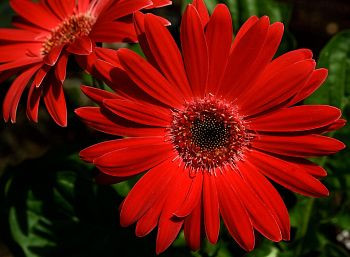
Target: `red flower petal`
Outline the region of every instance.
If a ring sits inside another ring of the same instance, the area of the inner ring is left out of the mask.
[[[74,55],[75,60],[78,65],[84,70],[88,73],[98,78],[99,76],[100,75],[96,72],[95,74],[95,65],[97,61],[99,61],[97,56],[95,52],[93,52],[89,55]],[[108,82],[106,81],[105,81],[106,83]]]
[[[200,248],[201,240],[201,230],[202,226],[201,225],[202,207],[201,202],[199,202],[195,205],[194,209],[190,215],[185,219],[184,224],[184,235],[187,243],[192,251],[196,251]]]
[[[185,66],[186,68],[187,74],[194,96],[204,96],[208,76],[209,66],[208,51],[202,23],[198,13],[194,6],[190,4],[187,8],[183,16],[180,30],[181,42]]]
[[[329,132],[340,129],[346,125],[347,121],[344,119],[340,119],[338,120],[332,124],[326,127],[324,132]]]
[[[240,173],[245,180],[247,182],[260,198],[264,205],[266,205],[271,212],[274,216],[277,223],[280,229],[284,240],[290,240],[290,223],[288,211],[282,199],[277,191],[267,179],[258,172],[254,166],[247,162],[239,162],[238,165]]]
[[[94,47],[90,37],[86,36],[84,36],[76,39],[73,43],[68,46],[66,50],[71,53],[79,55],[88,55],[92,53]]]
[[[318,165],[308,160],[303,158],[288,157],[282,156],[284,157],[279,157],[282,159],[294,164],[294,165],[298,166],[297,169],[301,171],[305,172],[315,177],[323,177],[327,176],[327,173],[325,169]]]
[[[254,63],[257,57],[262,49],[269,30],[269,19],[265,16],[257,22],[244,34],[235,45],[229,58],[229,60],[220,88],[220,94],[224,95],[226,94],[239,85],[239,82],[244,79],[251,78],[252,74],[251,72],[256,70]],[[235,41],[238,40],[236,37]]]
[[[155,142],[146,146],[144,145],[140,145],[127,147],[110,152],[94,160],[94,164],[104,173],[115,176],[119,177],[136,175],[137,174],[147,170],[157,165],[171,156],[173,152],[173,148],[170,144],[162,142],[162,143],[157,142],[156,144]]]
[[[90,2],[90,6],[89,10],[93,16],[98,17],[103,15],[103,11],[104,12],[110,9],[115,2],[116,1],[106,0],[94,0]]]
[[[136,126],[133,122],[126,122],[126,120],[121,118],[115,117],[111,118],[111,117],[102,113],[100,107],[83,107],[75,110],[75,113],[89,126],[99,131],[110,134],[114,135],[125,136],[155,136],[164,135],[164,128],[157,128]]]
[[[161,24],[156,16],[150,15],[146,15],[145,22],[145,32],[147,37],[147,41],[151,52],[159,68],[170,83],[178,88],[186,98],[192,97],[192,92],[187,79],[181,54],[174,40],[168,30]],[[160,37],[163,40],[159,40]]]
[[[201,198],[202,192],[203,175],[201,173],[197,173],[193,179],[189,191],[185,200],[181,205],[174,213],[174,215],[180,218],[185,217],[191,214],[191,213],[197,205],[198,205]]]
[[[120,218],[120,222],[122,227],[128,226],[134,223],[144,215],[162,196],[166,192],[170,182],[179,170],[177,166],[170,161],[164,161],[164,162],[156,166],[146,173],[135,185],[129,193],[122,205],[121,209]],[[163,176],[164,172],[166,172],[167,176]]]
[[[123,0],[125,1],[118,1],[115,3],[102,14],[97,22],[97,23],[105,21],[112,21],[126,16],[134,13],[135,12],[145,8],[152,5],[152,1],[150,0],[133,0],[132,2]]]
[[[300,49],[292,51],[291,51],[284,54],[280,56],[274,60],[267,66],[265,71],[264,72],[261,77],[261,79],[265,79],[269,77],[273,76],[273,74],[277,75],[287,67],[304,60],[309,60],[311,59],[313,55],[311,51],[307,49]]]
[[[87,11],[90,4],[90,0],[79,0],[77,3],[78,8],[78,12],[81,13],[85,13]]]
[[[33,83],[30,87],[27,100],[27,105],[26,112],[27,116],[30,120],[34,122],[38,122],[38,117],[39,105],[42,93],[43,92],[42,87],[38,88],[35,87]]]
[[[309,80],[306,84],[301,90],[292,100],[289,104],[290,106],[295,104],[305,99],[321,86],[326,79],[328,74],[328,70],[324,69],[318,69],[313,72]]]
[[[345,147],[343,143],[333,138],[317,135],[293,136],[279,136],[259,135],[252,143],[253,147],[265,151],[282,155],[298,157],[304,157],[321,156],[326,155],[333,154],[341,150]]]
[[[117,51],[116,51],[112,49],[96,47],[94,50],[94,52],[98,58],[113,65],[114,66],[121,67],[117,54]]]
[[[10,118],[11,122],[15,123],[16,121],[16,113],[20,98],[22,96],[23,92],[29,81],[35,73],[40,67],[40,65],[36,65],[34,66],[29,68],[18,76],[14,81],[11,86],[6,95],[3,104],[3,114],[4,120],[7,122]]]
[[[172,118],[171,113],[169,109],[162,108],[162,107],[140,102],[136,103],[132,101],[117,99],[108,99],[103,101],[103,105],[109,110],[118,115],[126,119],[134,122],[151,126],[160,127],[168,127],[171,122]]]
[[[48,31],[50,31],[57,26],[60,22],[60,21],[56,16],[49,12],[40,4],[34,3],[30,1],[24,0],[11,0],[10,3],[11,6],[17,14],[39,27],[44,29]],[[39,14],[41,15],[36,15]]]
[[[209,21],[209,15],[208,10],[204,1],[202,0],[193,0],[192,4],[196,9],[201,19],[204,28],[206,26]]]
[[[111,42],[109,43],[118,42],[136,42],[137,37],[135,32],[134,25],[132,22],[132,16],[130,16],[128,21],[109,21],[97,23],[94,27],[90,34],[91,37],[97,42]],[[113,31],[113,33],[110,32]]]
[[[247,157],[248,161],[250,162],[258,168],[258,170],[271,179],[292,191],[303,195],[315,197],[322,197],[330,195],[327,189],[321,182],[305,172],[300,171],[297,166],[272,156],[256,151],[252,151]]]
[[[217,94],[218,90],[218,86],[221,79],[225,70],[227,64],[231,46],[233,34],[232,21],[230,13],[228,9],[225,5],[219,4],[215,9],[207,26],[206,31],[206,38],[208,46],[209,62],[209,71],[207,89],[209,93]]]
[[[68,60],[68,55],[66,54],[62,54],[58,61],[56,66],[55,69],[55,74],[57,79],[63,84],[63,83],[66,78],[66,71]]]
[[[221,174],[217,176],[216,185],[217,183],[217,188],[221,188],[218,191],[220,208],[220,212],[226,226],[228,230],[231,235],[240,246],[245,250],[250,251],[254,248],[255,240],[253,227],[251,223],[250,219],[246,210],[239,199],[237,195],[232,189],[229,183],[226,179],[226,174]]]
[[[49,9],[50,7],[50,12],[57,15],[59,19],[63,20],[68,16],[72,15],[76,4],[76,1],[74,0],[65,0],[64,2],[60,0],[49,0],[51,1],[46,1],[42,4],[46,4]]]
[[[254,227],[262,234],[267,238],[271,240],[276,242],[282,240],[281,232],[278,226],[274,217],[269,210],[257,196],[253,190],[245,183],[235,170],[227,169],[227,171],[224,175],[225,177],[231,184],[232,189],[234,190],[241,200],[248,212]]]
[[[173,242],[176,238],[184,222],[183,220],[162,219],[161,218],[158,227],[158,229],[156,245],[156,254],[159,254],[165,251]]]
[[[135,31],[136,31],[138,40],[142,50],[147,59],[149,63],[153,65],[156,69],[160,70],[160,69],[150,48],[145,32],[145,26],[144,24],[146,15],[140,12],[136,12],[134,15],[134,19]],[[147,14],[148,16],[153,14]]]
[[[156,253],[158,254],[166,250],[175,239],[179,232],[181,228],[183,223],[183,219],[179,219],[174,217],[173,213],[179,208],[185,199],[190,189],[192,183],[192,179],[188,175],[188,174],[182,165],[178,170],[177,176],[172,184],[169,188],[169,194],[166,201],[161,215],[159,221],[156,246]]]
[[[258,79],[260,74],[263,73],[264,69],[271,61],[273,57],[276,53],[280,44],[284,31],[284,27],[282,23],[277,22],[271,25],[268,30],[264,44],[262,46],[261,50],[254,61],[254,63],[250,66],[249,70],[243,71],[246,74],[241,74],[239,79],[238,77],[235,83],[232,87],[229,97],[236,98],[243,92]],[[251,76],[252,73],[255,76]]]
[[[31,42],[42,42],[41,40],[37,39],[37,34],[33,32],[25,30],[17,29],[13,29],[1,28],[0,31],[0,40],[5,41],[12,41]]]
[[[116,94],[100,89],[92,87],[86,86],[81,86],[81,89],[83,93],[91,99],[91,100],[100,105],[103,105],[103,100],[108,99],[123,99]]]
[[[296,63],[286,68],[279,73],[268,79],[259,81],[247,91],[243,93],[237,101],[241,114],[248,116],[266,111],[284,102],[294,95],[307,81],[314,69],[316,63],[312,60],[304,60]]]
[[[155,102],[158,103],[155,99],[148,95],[143,91],[133,82],[125,71],[121,68],[104,61],[97,60],[95,64],[95,68],[96,68],[98,72],[97,77],[101,78],[106,82],[108,86],[112,88],[116,93],[124,98],[131,99],[138,99],[153,103]]]
[[[42,59],[40,58],[24,58],[16,60],[15,60],[11,62],[0,65],[0,72],[1,72],[12,69],[18,68],[22,68],[28,65],[40,63],[42,62]]]
[[[164,203],[166,200],[166,195],[164,196],[163,194],[163,198],[158,200],[146,213],[146,214],[141,217],[137,222],[135,232],[136,236],[141,237],[148,235],[153,229],[157,226],[160,214],[163,209]]]
[[[53,47],[48,54],[44,57],[44,61],[47,65],[52,66],[54,66],[58,60],[62,52],[64,45],[59,45],[61,46]]]
[[[0,62],[15,62],[22,59],[23,60],[33,60],[27,56],[28,52],[39,52],[42,47],[42,43],[16,43],[18,42],[12,43],[11,41],[11,44],[0,45]],[[9,69],[12,67],[8,67],[10,68],[5,68],[4,70]],[[41,56],[39,59],[42,60]],[[0,67],[4,65],[4,64],[0,66]],[[6,63],[5,66],[6,67]]]
[[[231,54],[234,49],[235,49],[237,45],[240,41],[243,36],[259,21],[259,18],[255,16],[251,16],[247,21],[245,21],[243,25],[242,25],[234,39],[234,41],[231,48]]]
[[[36,87],[40,87],[48,72],[50,71],[51,67],[47,65],[43,65],[38,71],[35,76],[34,78],[33,85]]]
[[[43,96],[45,105],[49,113],[53,119],[59,126],[66,127],[67,125],[67,114],[66,103],[62,84],[58,82],[55,78],[52,77],[48,79],[48,83],[44,85],[44,92]]]
[[[259,117],[249,120],[249,128],[253,130],[273,132],[292,132],[309,130],[318,128],[329,125],[339,119],[341,115],[341,111],[337,108],[331,106],[313,105],[303,105],[294,107],[281,109],[272,113]]]
[[[220,227],[219,204],[218,195],[214,176],[206,173],[202,176],[204,176],[203,187],[203,200],[204,222],[205,231],[209,242],[213,244],[217,243]]]
[[[127,49],[122,49],[118,51],[118,55],[120,59],[122,65],[127,72],[130,77],[140,88],[153,97],[167,105],[174,107],[180,107],[183,102],[183,98],[180,92],[176,88],[172,87],[166,79],[154,68],[142,58],[138,55],[132,51]],[[163,85],[160,88],[159,85]]]
[[[277,76],[288,69],[286,68],[292,68],[296,64],[299,62],[307,60],[311,60],[312,56],[312,52],[310,50],[306,49],[299,49],[297,50],[291,51],[284,54],[280,56],[267,65],[265,69],[261,75],[258,77],[259,81],[266,81],[272,78],[273,77],[279,77]]]
[[[160,7],[166,6],[172,4],[172,1],[168,0],[152,0],[153,3],[154,4],[146,9]]]
[[[49,31],[46,29],[44,29],[33,24],[28,22],[27,20],[19,16],[15,16],[13,19],[12,24],[13,27],[20,29],[31,31],[37,33],[38,33],[38,38],[43,39],[44,39],[43,36],[45,35],[49,35]]]
[[[162,199],[158,199],[154,205],[147,211],[145,215],[144,215],[138,220],[135,231],[136,235],[136,236],[141,237],[148,235],[156,226],[158,223],[159,218],[165,202],[167,200],[166,198],[167,194],[166,194],[162,196]]]
[[[92,162],[96,159],[106,154],[120,149],[137,146],[146,146],[150,144],[158,144],[164,141],[163,137],[138,137],[136,138],[129,138],[113,140],[100,143],[89,147],[81,151],[79,155],[83,160],[88,162]]]

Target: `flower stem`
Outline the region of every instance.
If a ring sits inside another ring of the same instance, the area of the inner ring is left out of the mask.
[[[313,211],[314,201],[315,203],[315,198],[309,198],[311,199],[307,199],[307,203],[305,209],[305,213],[304,218],[302,221],[301,226],[297,233],[296,238],[300,240],[297,247],[296,248],[295,255],[293,255],[297,257],[301,256],[304,244],[304,239],[308,231],[308,229],[311,217]]]

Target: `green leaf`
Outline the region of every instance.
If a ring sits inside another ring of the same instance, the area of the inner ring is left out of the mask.
[[[291,13],[292,9],[290,4],[274,0],[247,0],[243,1],[233,0],[221,0],[221,2],[227,5],[230,10],[233,17],[235,28],[236,29],[238,28],[237,19],[241,23],[238,25],[242,25],[249,17],[254,16],[262,16],[266,15],[270,17],[271,22],[276,22],[278,21],[283,22],[286,24],[290,21]]]
[[[272,22],[276,22],[280,21],[285,23],[285,25],[289,22],[291,15],[291,13],[292,9],[290,4],[284,3],[280,1],[272,0],[264,0],[262,1],[258,1],[258,5],[260,10],[260,15],[266,15],[270,17],[270,21]]]
[[[240,26],[241,26],[239,13],[240,13],[239,9],[238,0],[222,0],[221,2],[227,5],[230,11],[232,19],[233,25],[234,30],[237,31]]]
[[[126,181],[113,185],[113,188],[117,191],[119,195],[124,196],[124,197],[127,196],[127,195],[132,187],[129,182],[130,181]]]
[[[212,13],[215,7],[218,3],[218,1],[216,0],[204,0],[210,13]]]
[[[319,67],[328,68],[329,72],[328,79],[306,102],[312,104],[316,103],[321,104],[329,104],[344,109],[349,102],[350,98],[350,31],[344,31],[335,36],[326,46],[322,51],[318,63]]]
[[[240,1],[238,2],[239,4],[241,23],[243,23],[250,17],[256,15],[260,15],[259,3],[257,3],[261,0],[248,0],[244,1]]]

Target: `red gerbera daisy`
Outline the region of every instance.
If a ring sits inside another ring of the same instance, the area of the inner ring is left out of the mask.
[[[0,80],[4,80],[13,75],[20,73],[16,78],[6,96],[3,105],[3,115],[5,120],[15,122],[18,103],[23,92],[28,83],[33,79],[30,86],[27,104],[27,115],[30,120],[37,122],[39,102],[42,94],[48,111],[57,124],[66,127],[67,115],[62,85],[65,79],[68,56],[72,54],[77,56],[79,62],[83,62],[94,50],[96,42],[111,42],[136,41],[136,35],[132,20],[132,13],[141,9],[158,7],[170,4],[171,0],[77,0],[41,0],[35,3],[30,0],[11,0],[10,4],[18,15],[13,23],[15,29],[0,29],[0,70],[1,74]],[[103,54],[105,49],[96,49],[96,54]]]
[[[313,105],[294,106],[320,86],[327,76],[325,68],[316,70],[311,51],[303,49],[289,52],[272,61],[283,34],[283,26],[280,22],[270,25],[268,17],[252,17],[241,27],[232,44],[232,27],[230,13],[225,5],[218,5],[210,18],[202,1],[195,1],[193,5],[189,5],[184,14],[181,27],[182,55],[167,29],[150,15],[135,15],[135,23],[142,48],[147,57],[148,62],[132,51],[125,49],[117,51],[121,66],[113,68],[107,63],[99,61],[97,67],[117,94],[83,86],[83,91],[101,107],[77,108],[76,113],[92,128],[106,133],[127,137],[94,145],[81,152],[81,158],[96,165],[102,171],[97,180],[104,183],[118,182],[147,171],[130,192],[121,206],[121,226],[127,226],[136,222],[136,236],[145,236],[158,225],[156,252],[161,253],[172,243],[183,226],[186,240],[193,251],[200,247],[201,235],[205,234],[210,243],[217,243],[221,216],[229,232],[241,247],[249,251],[254,248],[255,230],[273,241],[288,240],[290,236],[290,224],[287,210],[281,198],[269,179],[299,194],[315,197],[328,196],[327,188],[317,179],[326,175],[327,171],[304,158],[332,154],[344,148],[343,142],[319,134],[344,126],[340,110],[331,106]]]

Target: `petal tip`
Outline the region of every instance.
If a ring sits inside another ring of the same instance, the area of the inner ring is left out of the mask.
[[[65,120],[61,120],[63,121],[56,122],[60,127],[65,128],[69,125],[68,124],[67,119]]]
[[[323,193],[322,191],[322,197],[329,197],[330,193],[328,189],[326,187]]]
[[[265,25],[266,24],[270,24],[270,18],[266,15],[265,15],[260,18],[260,22]]]
[[[83,107],[81,107],[76,109],[75,108],[74,112],[77,116],[81,117],[81,114]]]
[[[3,118],[5,123],[7,123],[9,119],[9,118],[5,116],[5,115],[4,113]]]

